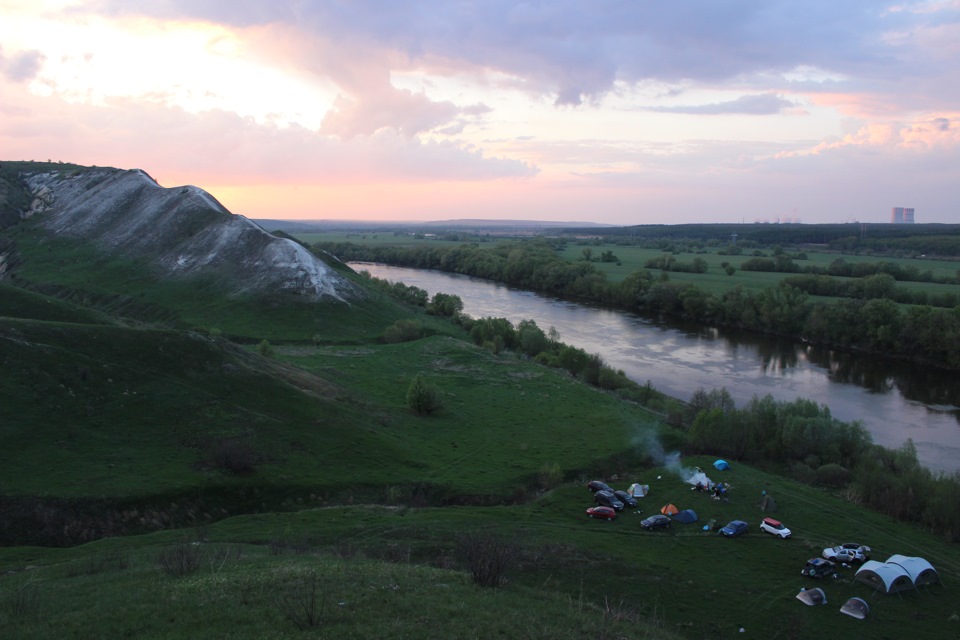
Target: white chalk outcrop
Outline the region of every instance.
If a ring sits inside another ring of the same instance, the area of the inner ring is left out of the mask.
[[[344,301],[361,296],[362,292],[297,242],[273,236],[245,217],[232,214],[208,193],[194,186],[163,188],[142,170],[122,170],[107,168],[91,168],[72,172],[37,173],[24,176],[33,193],[33,201],[27,216],[37,216],[44,227],[60,235],[90,240],[104,250],[143,260],[162,276],[202,276],[216,279],[231,290],[239,292],[283,291],[318,298],[331,298]]]

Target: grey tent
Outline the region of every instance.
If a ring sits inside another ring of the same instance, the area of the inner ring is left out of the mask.
[[[898,554],[895,554],[887,559],[886,564],[897,564],[904,569],[917,587],[932,584],[939,582],[939,576],[937,572],[929,562],[923,558],[919,557],[910,557]]]
[[[855,579],[871,586],[877,591],[889,594],[909,589],[915,588],[914,582],[908,572],[898,564],[892,563],[883,563],[871,560],[864,563],[855,574]]]
[[[674,516],[674,520],[683,523],[687,524],[692,523],[697,521],[697,515],[692,509],[686,509],[681,511]]]
[[[869,612],[869,606],[866,601],[858,597],[850,597],[847,601],[840,609],[841,613],[859,619],[864,619]]]
[[[796,598],[808,606],[821,605],[826,604],[827,600],[826,596],[823,590],[819,588],[807,589],[802,589],[796,596]]]
[[[778,508],[777,504],[773,497],[765,493],[764,493],[758,505],[762,511],[769,512],[776,512]]]
[[[645,497],[649,492],[649,485],[634,483],[629,487],[628,492],[634,497]]]

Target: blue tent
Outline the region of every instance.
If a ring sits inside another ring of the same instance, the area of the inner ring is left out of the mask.
[[[691,523],[696,522],[698,518],[696,513],[693,510],[687,509],[680,512],[675,516],[674,515],[674,520],[683,523]]]
[[[719,459],[712,464],[718,470],[729,470],[730,466],[725,460]]]

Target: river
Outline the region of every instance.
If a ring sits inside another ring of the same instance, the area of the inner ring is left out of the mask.
[[[656,390],[686,401],[696,389],[726,388],[738,406],[746,404],[752,397],[770,395],[783,402],[806,397],[829,407],[833,417],[843,421],[861,420],[876,443],[898,449],[908,438],[914,440],[919,460],[932,471],[960,472],[960,375],[880,358],[834,351],[806,344],[722,329],[655,320],[627,312],[574,303],[466,276],[368,263],[350,263],[356,271],[364,270],[376,277],[418,287],[432,295],[439,292],[458,295],[462,299],[465,313],[473,317],[504,317],[515,324],[521,320],[533,320],[545,331],[554,326],[563,342],[600,355],[605,363],[640,383],[650,382]]]

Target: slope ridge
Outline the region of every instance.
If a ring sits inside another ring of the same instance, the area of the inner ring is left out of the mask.
[[[232,293],[283,291],[316,299],[347,301],[363,296],[361,291],[298,243],[272,235],[247,218],[231,213],[209,193],[195,186],[162,187],[144,171],[94,167],[68,172],[43,171],[22,174],[33,196],[30,207],[23,215],[39,222],[42,227],[57,235],[92,241],[101,250],[145,261],[151,270],[163,277],[215,276]]]

